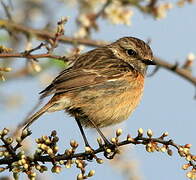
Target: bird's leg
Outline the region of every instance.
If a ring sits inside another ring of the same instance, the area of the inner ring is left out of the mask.
[[[94,127],[97,131],[103,140],[106,145],[111,145],[111,143],[104,135],[101,131],[93,121],[89,119],[89,120]]]
[[[97,131],[103,140],[105,144],[105,149],[104,156],[108,159],[113,159],[113,158],[117,152],[117,146],[113,144],[108,140],[97,126],[93,121],[89,119],[89,120],[94,127]],[[112,150],[111,154],[110,152],[109,154],[107,151],[108,148]]]
[[[115,155],[117,151],[116,150],[116,146],[109,141],[104,135],[101,131],[93,121],[89,119],[89,120],[94,127],[97,131],[103,140],[105,144],[105,149],[106,147],[104,154],[105,157],[109,159],[113,159],[113,158]],[[77,123],[83,138],[86,147],[90,147],[92,149],[88,142],[87,138],[85,134],[79,118],[76,118],[76,121]],[[107,148],[113,149],[112,154],[107,152]],[[91,160],[93,159],[93,154],[89,156],[88,159]]]
[[[81,133],[86,147],[89,147],[92,151],[93,149],[91,147],[88,142],[87,138],[85,134],[82,126],[79,118],[75,118]],[[94,157],[93,150],[92,152],[92,153],[88,155],[87,160],[91,161]]]
[[[78,118],[76,118],[76,121],[77,123],[81,133],[86,146],[90,147],[90,146],[87,139],[82,126],[80,122],[80,119]],[[103,140],[105,144],[110,145],[111,145],[110,141],[107,139],[101,131],[92,120],[89,120],[94,127],[97,131]]]
[[[111,143],[104,135],[102,132],[93,121],[89,119],[89,120],[94,127],[97,131],[103,140],[105,144],[105,149],[104,156],[109,159],[113,159],[113,158],[115,155],[117,151],[117,147],[116,145]],[[107,150],[108,148],[112,150],[112,153],[108,153]]]
[[[81,133],[86,147],[90,147],[89,143],[88,142],[87,138],[85,134],[82,126],[80,122],[79,118],[75,118]]]

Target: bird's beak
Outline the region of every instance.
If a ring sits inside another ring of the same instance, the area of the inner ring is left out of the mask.
[[[143,59],[142,62],[147,65],[156,65],[155,61],[148,59]]]

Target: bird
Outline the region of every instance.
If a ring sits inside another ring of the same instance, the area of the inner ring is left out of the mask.
[[[75,118],[83,137],[86,146],[90,146],[84,132],[83,127],[91,128],[95,128],[107,144],[107,141],[100,129],[101,128],[116,124],[128,119],[139,103],[143,94],[145,77],[148,65],[156,65],[153,59],[153,53],[149,45],[142,40],[135,37],[123,37],[112,43],[101,47],[99,47],[74,57],[70,66],[62,71],[41,93],[40,100],[48,96],[52,96],[48,103],[47,103],[38,111],[27,119],[23,124],[24,129],[28,128],[33,122],[46,112],[53,112],[63,110],[67,113]]]

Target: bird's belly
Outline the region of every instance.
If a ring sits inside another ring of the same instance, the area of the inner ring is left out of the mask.
[[[138,93],[134,93],[130,91],[128,91],[121,94],[115,95],[112,97],[106,97],[99,100],[99,99],[96,100],[98,101],[96,104],[95,102],[94,111],[95,112],[89,113],[89,118],[93,118],[91,119],[98,125],[96,126],[103,127],[108,126],[110,125],[119,123],[127,119],[128,119],[129,115],[133,112],[137,105],[138,105],[141,98],[141,93],[137,92]],[[102,102],[100,103],[99,101],[100,101]]]
[[[133,112],[140,101],[143,89],[143,86],[139,85],[139,86],[132,87],[130,88],[126,88],[126,90],[122,89],[122,91],[110,91],[100,90],[100,92],[98,92],[99,96],[96,96],[97,92],[87,92],[88,96],[82,97],[86,99],[81,101],[85,103],[79,105],[80,109],[81,109],[81,113],[78,114],[82,124],[83,125],[87,127],[93,127],[89,120],[89,119],[95,123],[98,127],[104,127],[115,124],[119,123],[127,119],[128,119],[129,115]],[[90,97],[89,99],[87,98]]]

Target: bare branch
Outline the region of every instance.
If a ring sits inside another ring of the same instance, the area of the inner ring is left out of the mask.
[[[23,53],[12,53],[6,54],[8,53],[2,53],[1,55],[0,53],[0,58],[20,58],[35,59],[46,58],[50,58],[66,61],[68,61],[67,57],[63,56],[56,55],[45,53],[47,54],[42,53],[44,54],[35,54],[31,55],[33,54]]]
[[[7,20],[0,19],[0,28],[3,28],[8,30],[12,29],[13,31],[20,32],[24,34],[28,34],[32,36],[46,40],[53,39],[55,38],[55,33],[52,33],[45,30],[39,30],[31,28],[18,24],[11,22]],[[195,77],[189,72],[179,67],[175,67],[175,65],[169,63],[162,59],[155,56],[155,60],[158,66],[159,66],[166,69],[171,71],[187,80],[193,84],[195,87],[196,85],[196,77]],[[96,47],[97,47],[109,44],[107,43],[109,42],[95,40],[78,38],[64,36],[60,36],[58,39],[61,43],[65,43],[72,44],[77,43],[89,46]],[[66,59],[65,57],[53,55],[51,54],[36,54],[38,55],[33,55],[34,58],[52,58],[64,60]],[[2,53],[4,54],[0,54],[0,58],[15,57],[19,57],[23,58],[24,57],[21,53],[12,54]],[[25,56],[25,58],[32,58],[32,54],[31,56]]]
[[[155,57],[155,60],[158,66],[159,65],[161,67],[162,67],[175,73],[176,74],[177,74],[190,82],[194,85],[196,86],[196,77],[195,77],[188,71],[182,68],[178,67],[179,66],[175,64],[171,64],[161,59],[162,58]]]
[[[52,131],[51,136],[43,136],[40,138],[36,139],[37,149],[34,154],[28,156],[18,148],[22,146],[21,142],[28,136],[32,133],[28,130],[23,131],[21,137],[17,137],[17,145],[13,146],[13,137],[7,137],[9,130],[4,128],[0,133],[0,138],[3,144],[0,147],[4,149],[0,151],[2,157],[0,160],[0,165],[8,165],[10,170],[14,172],[15,168],[20,172],[24,172],[27,174],[31,173],[33,167],[43,173],[43,168],[36,168],[40,163],[44,164],[48,162],[52,163],[53,165],[52,171],[59,172],[62,167],[56,164],[70,166],[75,163],[79,163],[85,164],[85,160],[91,160],[96,159],[97,163],[101,163],[104,161],[96,156],[98,155],[96,154],[103,153],[105,157],[110,159],[120,152],[119,149],[122,146],[130,144],[138,145],[140,144],[145,146],[147,152],[151,153],[156,151],[161,152],[167,152],[168,155],[172,156],[173,152],[171,147],[175,148],[180,156],[184,158],[189,162],[183,166],[184,171],[189,168],[193,168],[188,173],[194,175],[196,168],[196,156],[190,153],[191,144],[181,145],[177,144],[172,140],[164,140],[168,135],[167,131],[160,136],[161,137],[153,138],[153,132],[149,129],[145,138],[144,135],[144,131],[140,128],[136,137],[127,136],[126,140],[120,141],[120,137],[122,134],[122,129],[117,129],[115,137],[111,139],[111,144],[104,144],[99,137],[97,140],[99,146],[97,149],[93,149],[86,147],[84,152],[76,153],[78,145],[76,141],[72,140],[70,143],[71,148],[65,150],[65,153],[61,154],[58,153],[58,148],[57,143],[59,139],[57,135],[56,131]],[[77,169],[78,168],[82,170],[84,176],[85,170],[85,166],[81,165],[77,165]],[[3,167],[3,170],[6,170],[6,167]],[[45,170],[46,168],[45,164],[44,166]]]

